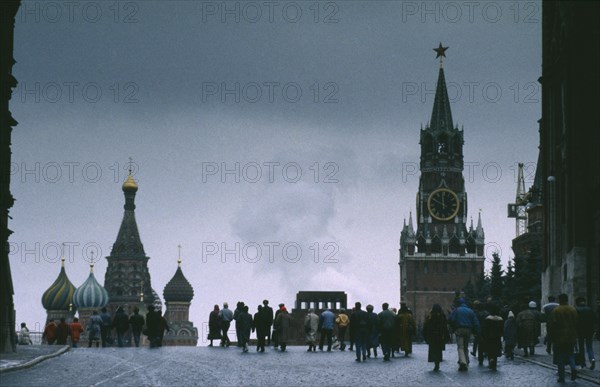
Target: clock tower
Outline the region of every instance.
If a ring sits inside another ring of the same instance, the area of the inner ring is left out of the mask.
[[[401,302],[405,302],[413,311],[417,323],[420,328],[433,304],[440,304],[445,311],[451,308],[456,292],[460,292],[470,279],[474,283],[484,271],[484,235],[480,213],[474,229],[472,217],[467,228],[467,195],[465,188],[463,173],[464,165],[463,156],[464,132],[453,123],[442,61],[447,47],[442,47],[441,43],[435,50],[440,60],[440,66],[434,103],[430,123],[420,130],[420,145],[421,149],[419,186],[416,198],[416,231],[413,222],[413,217],[411,213],[407,224],[405,219],[400,239],[400,254]]]

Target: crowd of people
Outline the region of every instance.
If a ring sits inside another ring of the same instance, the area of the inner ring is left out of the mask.
[[[139,308],[135,307],[132,314],[128,316],[123,307],[118,307],[113,317],[106,308],[102,308],[100,312],[93,311],[86,328],[87,334],[88,347],[107,347],[115,344],[113,331],[116,335],[116,343],[118,347],[124,347],[127,331],[131,332],[131,337],[135,346],[139,348],[141,335],[146,335],[151,348],[161,347],[165,331],[170,330],[166,318],[150,304],[145,317],[140,314]],[[45,327],[42,338],[48,345],[66,345],[70,336],[71,347],[78,347],[84,328],[76,316],[71,323],[67,323],[64,318],[49,321]],[[23,322],[19,338],[19,342],[24,344],[29,337],[29,331]]]
[[[559,367],[559,381],[564,381],[566,363],[571,367],[571,379],[576,380],[578,368],[587,368],[586,353],[590,369],[595,369],[595,357],[592,346],[592,338],[597,327],[596,314],[582,297],[577,298],[575,307],[569,306],[567,295],[561,293],[556,304],[554,296],[539,311],[536,301],[530,301],[525,307],[511,306],[491,301],[469,303],[465,298],[457,298],[450,313],[445,313],[440,305],[434,304],[422,326],[422,337],[428,345],[428,361],[434,364],[434,371],[439,371],[444,351],[454,335],[458,354],[458,371],[468,371],[471,354],[482,367],[487,359],[489,369],[496,371],[499,357],[505,356],[509,360],[514,360],[515,348],[521,350],[524,357],[535,356],[535,347],[540,342],[542,322],[547,324],[547,334],[544,340],[546,351],[553,356],[554,363]],[[412,311],[403,303],[398,311],[384,303],[379,313],[375,313],[373,305],[367,305],[364,310],[358,301],[351,311],[341,309],[335,313],[327,308],[317,315],[312,307],[304,318],[304,332],[308,352],[319,350],[333,351],[334,337],[339,350],[346,351],[346,333],[348,333],[349,350],[355,352],[357,362],[363,362],[372,356],[376,358],[380,346],[384,362],[404,351],[404,356],[410,356],[417,329]],[[256,332],[256,351],[264,352],[267,345],[285,352],[291,332],[290,316],[284,304],[280,304],[275,313],[269,304],[265,299],[252,316],[244,302],[238,302],[233,312],[225,302],[221,310],[217,304],[210,314],[208,339],[212,348],[214,340],[220,340],[220,347],[228,347],[231,343],[228,333],[231,322],[235,319],[238,344],[244,352],[248,352],[251,332]],[[468,351],[473,338],[472,351]]]
[[[575,307],[569,305],[567,294],[561,294],[557,300],[551,295],[539,311],[536,301],[531,301],[524,307],[510,306],[491,301],[470,303],[466,299],[457,297],[451,311],[447,313],[436,303],[424,320],[420,334],[428,345],[428,361],[434,364],[434,371],[439,371],[444,351],[454,335],[458,353],[459,371],[467,371],[472,355],[482,366],[486,358],[490,370],[496,370],[498,359],[502,356],[513,361],[516,347],[521,350],[524,357],[535,356],[535,349],[540,340],[542,323],[546,323],[547,333],[544,339],[545,349],[559,369],[559,381],[564,381],[566,364],[571,367],[571,379],[577,378],[577,367],[595,369],[595,356],[592,345],[594,333],[598,328],[598,317],[583,297],[576,298]],[[349,350],[355,353],[357,362],[363,362],[372,356],[377,359],[379,346],[385,362],[404,351],[404,356],[410,356],[417,329],[412,311],[402,302],[398,311],[384,302],[378,314],[370,304],[364,309],[359,301],[351,310],[341,309],[335,313],[327,308],[317,315],[311,307],[304,318],[304,336],[308,352],[325,351],[331,352],[335,345],[341,352],[346,350],[346,335],[348,339]],[[256,331],[256,351],[263,352],[270,346],[284,352],[291,338],[295,338],[290,314],[282,302],[275,311],[265,299],[253,315],[243,301],[238,302],[233,312],[225,301],[221,308],[216,304],[210,313],[208,339],[212,348],[214,340],[220,340],[220,347],[229,347],[231,343],[228,333],[233,320],[238,344],[244,353],[249,351],[251,333]],[[167,321],[151,304],[145,317],[140,314],[137,306],[129,317],[120,306],[112,317],[105,308],[92,314],[87,325],[88,346],[105,347],[114,344],[112,332],[116,332],[116,344],[121,347],[125,346],[125,335],[129,330],[135,346],[139,347],[141,334],[147,335],[151,348],[161,347],[164,334],[169,328]],[[66,345],[70,335],[72,347],[76,348],[85,329],[76,317],[70,324],[63,319],[51,321],[45,327],[43,338],[48,344]],[[28,329],[23,322],[19,334],[19,344],[32,344]],[[473,342],[471,353],[468,348],[472,338]]]
[[[373,312],[374,306],[367,305],[365,311],[358,301],[350,312],[342,308],[336,315],[329,308],[316,315],[314,308],[309,309],[304,319],[304,333],[309,352],[318,350],[332,352],[334,340],[334,331],[336,327],[338,347],[342,352],[346,350],[346,333],[348,332],[349,350],[356,352],[356,362],[365,361],[373,355],[376,359],[380,345],[384,361],[388,361],[400,351],[404,351],[407,357],[412,351],[412,343],[416,330],[415,321],[409,308],[403,303],[399,311],[391,310],[386,302],[382,307],[383,311],[378,314]],[[214,340],[220,340],[220,347],[229,347],[231,343],[228,334],[231,322],[235,319],[237,344],[244,352],[248,352],[251,332],[256,332],[256,351],[264,352],[267,345],[284,352],[292,333],[291,317],[285,305],[281,302],[275,312],[269,305],[269,301],[265,299],[252,316],[244,302],[238,302],[234,311],[230,311],[228,303],[224,303],[221,310],[216,304],[209,316],[209,347],[214,346]]]

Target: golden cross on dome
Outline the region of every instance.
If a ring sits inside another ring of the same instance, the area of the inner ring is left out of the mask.
[[[442,65],[442,58],[445,57],[446,57],[445,52],[449,47],[443,47],[441,43],[442,42],[440,42],[438,47],[433,49],[437,54],[435,59],[440,58],[440,68]]]
[[[62,245],[61,258],[61,266],[65,267],[64,266],[65,260],[64,254],[64,250],[65,244],[63,241]]]
[[[129,157],[129,165],[128,172],[129,170],[129,175],[131,175],[132,171],[132,164],[133,162],[131,157]]]
[[[178,266],[180,266],[181,262],[180,251],[181,253],[181,247],[183,246],[179,245],[177,246],[178,248]]]

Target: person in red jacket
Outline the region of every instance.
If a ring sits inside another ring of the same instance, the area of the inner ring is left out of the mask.
[[[71,337],[72,347],[75,348],[77,347],[80,340],[80,336],[83,331],[84,331],[82,326],[77,317],[75,317],[70,325]]]
[[[50,321],[49,321],[44,330],[43,336],[45,339],[48,345],[53,345],[56,341],[56,332],[57,326],[56,321],[52,320]]]

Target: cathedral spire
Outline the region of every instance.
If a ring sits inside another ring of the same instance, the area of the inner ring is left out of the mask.
[[[484,238],[484,231],[482,226],[481,215],[481,210],[479,210],[478,214],[478,218],[476,230],[477,238],[482,239]]]
[[[414,226],[413,228],[412,212],[410,212],[409,219],[408,228],[408,232],[409,236],[413,236],[415,235]]]
[[[124,213],[116,241],[115,241],[111,255],[118,256],[123,253],[128,257],[137,257],[142,258],[146,256],[141,241],[135,217],[135,197],[138,190],[138,185],[132,176],[131,157],[130,159],[129,174],[122,187],[125,198]]]
[[[448,130],[453,129],[453,123],[447,89],[445,79],[444,71],[442,65],[442,58],[445,57],[445,52],[449,47],[442,47],[441,42],[439,47],[434,49],[437,53],[436,58],[440,57],[440,66],[433,109],[430,122],[430,128],[433,130]]]

